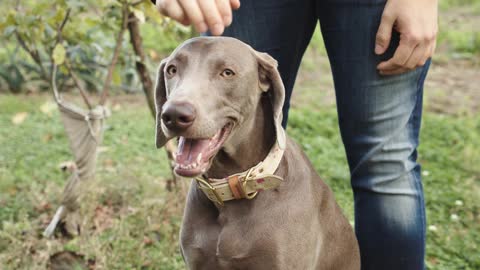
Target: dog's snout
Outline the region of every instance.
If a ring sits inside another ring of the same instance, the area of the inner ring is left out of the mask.
[[[165,108],[163,109],[161,117],[163,122],[167,128],[177,132],[183,131],[192,125],[196,117],[196,112],[194,107],[191,103],[183,102],[181,103],[177,103],[167,104]]]

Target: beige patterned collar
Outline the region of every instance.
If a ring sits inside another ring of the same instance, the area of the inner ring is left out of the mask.
[[[276,141],[266,158],[255,166],[244,172],[231,175],[225,178],[221,179],[206,178],[202,176],[195,178],[199,189],[203,191],[208,198],[217,205],[223,206],[225,201],[237,199],[252,199],[256,196],[258,192],[265,190],[273,189],[279,186],[284,181],[281,177],[274,175],[274,173],[278,167],[283,156],[285,149],[281,147],[277,141]]]

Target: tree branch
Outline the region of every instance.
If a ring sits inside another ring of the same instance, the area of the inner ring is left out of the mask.
[[[65,63],[68,71],[72,78],[76,87],[78,88],[81,95],[84,101],[89,109],[92,109],[92,106],[89,100],[85,90],[82,86],[78,78],[73,71],[69,63],[66,61]]]
[[[58,29],[57,33],[60,33],[60,35],[57,36],[57,42],[60,42],[62,38],[61,32],[62,34],[63,29],[65,26],[67,22],[71,12],[71,10],[72,9],[68,8],[65,16],[63,20]]]
[[[50,79],[44,67],[43,66],[40,56],[37,50],[29,48],[25,41],[17,31],[15,31],[15,35],[19,45],[28,53],[35,63],[39,66],[41,75],[45,81],[49,81]]]
[[[136,64],[136,68],[142,84],[143,90],[146,96],[148,105],[151,113],[154,117],[156,111],[155,107],[153,87],[153,83],[147,68],[145,64],[145,55],[142,44],[143,42],[141,36],[139,27],[138,20],[131,11],[128,15],[128,28],[130,35],[130,42],[132,45],[134,52],[137,57]]]
[[[118,33],[114,50],[111,62],[108,68],[107,74],[101,96],[100,100],[100,104],[103,105],[107,99],[109,89],[112,78],[114,68],[117,62],[121,47],[124,33],[127,27],[128,22],[129,4],[124,2],[122,5],[122,22],[120,31]]]

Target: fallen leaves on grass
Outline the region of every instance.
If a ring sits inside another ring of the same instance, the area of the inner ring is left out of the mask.
[[[153,244],[153,240],[147,236],[144,236],[143,241],[143,242],[145,246],[149,246]]]
[[[65,161],[60,163],[58,166],[62,171],[67,171],[71,173],[75,170],[76,166],[75,162],[71,160],[67,161]]]
[[[103,206],[100,205],[95,208],[95,212],[93,221],[95,228],[97,232],[102,232],[108,229],[113,227],[114,223],[114,212],[112,208],[111,207]]]
[[[34,206],[35,210],[40,213],[46,212],[50,210],[51,210],[52,207],[50,203],[48,202],[42,202]]]
[[[44,103],[40,106],[40,111],[44,114],[50,116],[52,116],[53,111],[56,110],[57,106],[56,103],[49,101],[48,101]]]
[[[98,154],[103,153],[109,151],[109,147],[105,146],[101,146],[97,148],[97,152]]]
[[[47,143],[51,141],[53,137],[54,136],[50,133],[45,134],[42,138],[42,141],[45,143]]]
[[[80,269],[95,269],[95,262],[92,260],[85,261],[84,255],[69,251],[60,251],[50,256],[49,265],[49,269],[54,270]]]
[[[27,118],[28,114],[27,112],[19,112],[12,117],[11,121],[14,125],[18,125],[22,124],[25,120]]]

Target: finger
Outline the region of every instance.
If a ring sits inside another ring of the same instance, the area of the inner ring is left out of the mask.
[[[186,16],[190,22],[194,25],[195,29],[200,33],[205,33],[208,29],[208,28],[201,10],[197,2],[198,1],[186,0],[179,0],[180,3],[182,7],[186,14]]]
[[[423,66],[425,63],[429,53],[430,49],[430,47],[425,44],[420,44],[415,48],[410,57],[407,61],[405,65],[405,67],[409,70],[411,70],[419,66]]]
[[[185,26],[190,26],[191,24],[191,23],[187,16],[185,15],[184,19],[178,22]]]
[[[230,25],[232,21],[232,9],[228,0],[216,0],[216,4],[219,12],[223,20],[223,24],[226,26]]]
[[[385,8],[384,12],[382,15],[381,21],[376,35],[375,48],[375,52],[378,56],[379,55],[383,54],[387,49],[390,43],[392,32],[393,26],[395,21],[395,17],[394,16],[387,13],[388,8]],[[388,4],[390,2],[387,2],[387,6]]]
[[[393,57],[387,61],[381,62],[377,67],[377,69],[382,70],[391,70],[398,67],[403,67],[411,55],[415,47],[411,45],[401,41],[399,46],[396,50]]]
[[[240,8],[240,1],[238,0],[230,0],[230,4],[231,8],[235,10],[239,8]]]
[[[181,22],[185,20],[185,14],[183,10],[177,1],[163,1],[165,2],[165,6],[164,7],[166,11],[168,17],[169,17],[179,22]]]
[[[427,50],[423,60],[420,62],[421,66],[425,65],[426,62],[433,57],[434,53],[436,49],[436,40],[433,41],[433,42]]]
[[[401,67],[391,70],[379,71],[380,75],[387,76],[393,75],[397,75],[408,72],[409,70],[405,68]]]
[[[431,58],[434,54],[436,50],[437,41],[436,38],[433,42],[433,44],[430,52],[430,56]]]
[[[168,13],[167,13],[165,1],[156,1],[156,7],[157,9],[162,15],[167,16],[168,16]]]
[[[424,66],[429,59],[430,59],[432,55],[432,51],[434,46],[434,44],[430,44],[426,49],[424,53],[424,55],[417,66]]]
[[[211,34],[217,36],[222,34],[224,30],[224,25],[217,8],[215,0],[201,0],[203,1],[199,1],[199,5],[207,24],[209,29],[210,29]]]

